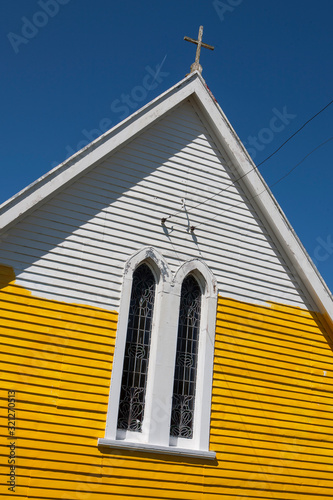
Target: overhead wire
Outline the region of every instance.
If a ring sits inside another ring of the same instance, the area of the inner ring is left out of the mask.
[[[333,136],[328,139],[324,141],[315,148],[309,153],[298,163],[284,175],[278,180],[269,187],[272,187],[276,185],[288,176],[306,159],[313,153],[324,145],[332,140],[333,140]]]
[[[314,115],[308,120],[293,134],[284,142],[271,154],[265,159],[260,163],[256,166],[258,167],[262,165],[269,159],[273,156],[280,150],[282,149],[285,144],[286,144],[294,137],[309,123],[326,109],[333,103],[332,99],[329,103],[318,112]]]
[[[306,155],[293,167],[284,175],[270,186],[268,186],[270,189],[276,185],[289,175],[300,165],[311,155],[316,151],[325,145],[329,142],[333,140],[333,136],[332,136],[317,146]],[[225,209],[217,214],[209,220],[213,220],[219,216],[223,215],[224,213],[229,211],[231,209]],[[246,201],[251,201],[265,192],[265,190],[264,190],[259,193],[247,199]],[[236,208],[244,203],[244,201],[241,201],[241,202],[235,205],[231,206],[231,208]],[[195,230],[196,229],[205,223],[203,222],[195,226]]]
[[[204,201],[200,202],[189,209],[188,208],[188,213],[189,212],[211,200],[223,192],[227,192],[229,188],[233,187],[234,183],[235,183],[241,180],[253,171],[264,163],[278,152],[286,144],[302,130],[308,124],[330,106],[333,102],[333,99],[319,111],[309,119],[294,133],[270,155],[260,163],[251,168],[250,170],[241,176],[232,183],[226,188],[223,188],[213,195],[209,197],[207,197]],[[166,217],[162,218],[162,225],[169,219],[177,215],[183,211],[180,209]],[[298,166],[296,164],[295,168]]]

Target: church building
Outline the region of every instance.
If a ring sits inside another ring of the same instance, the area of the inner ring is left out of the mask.
[[[202,77],[198,58],[190,75],[0,206],[1,411],[1,497],[22,500],[64,499],[69,500],[179,499],[186,500],[328,500],[333,498],[332,414],[333,400],[333,303],[331,294],[247,152]]]

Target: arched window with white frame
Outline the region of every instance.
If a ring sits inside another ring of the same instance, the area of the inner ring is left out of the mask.
[[[201,305],[202,295],[200,286],[198,282],[191,273],[184,279],[181,290],[178,326],[177,346],[175,364],[174,384],[173,389],[170,434],[172,436],[190,439],[193,437],[193,428],[197,373],[201,310]]]
[[[125,264],[111,383],[105,438],[99,439],[99,445],[134,450],[150,450],[157,453],[170,453],[211,459],[215,458],[215,452],[209,450],[210,418],[217,296],[216,280],[206,264],[200,259],[192,259],[181,264],[173,277],[163,256],[153,248],[146,247],[132,256]]]
[[[217,283],[212,273],[206,264],[200,259],[192,259],[181,265],[177,271],[173,280],[174,290],[179,297],[178,305],[179,311],[177,333],[177,346],[175,354],[175,363],[170,424],[170,446],[203,451],[209,450],[210,420],[214,350],[217,298]]]
[[[133,272],[133,278],[128,321],[127,333],[124,357],[117,427],[118,429],[141,432],[144,412],[150,348],[151,336],[156,284],[154,276],[147,264],[142,264]]]
[[[155,371],[159,317],[167,285],[172,278],[166,262],[160,253],[151,247],[145,247],[132,255],[124,265],[123,281],[119,312],[115,349],[113,361],[110,392],[105,438],[117,442],[129,442],[133,441],[148,442],[149,438],[152,407],[152,395],[154,382],[156,378]]]

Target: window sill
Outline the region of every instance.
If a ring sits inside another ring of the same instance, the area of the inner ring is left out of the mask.
[[[173,455],[203,459],[215,460],[216,456],[216,452],[212,451],[192,450],[183,448],[173,447],[169,447],[147,444],[137,443],[133,443],[122,441],[103,438],[98,438],[98,446],[119,449],[126,449],[132,451],[143,452],[147,452],[161,454]]]

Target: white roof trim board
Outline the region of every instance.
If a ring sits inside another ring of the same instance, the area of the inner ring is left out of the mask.
[[[194,72],[180,82],[94,141],[0,206],[0,235],[60,190],[91,169],[102,160],[109,156],[164,115],[189,98],[194,101],[199,112],[214,133],[215,137],[229,158],[231,164],[239,177],[244,177],[241,182],[253,200],[259,211],[267,222],[314,302],[331,326],[333,326],[333,299],[329,290],[265,182],[223,112],[210,93],[202,77],[198,72]]]

